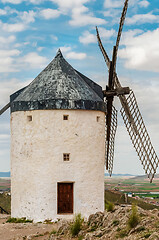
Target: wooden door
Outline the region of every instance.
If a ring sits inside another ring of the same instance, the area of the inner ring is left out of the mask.
[[[58,183],[58,204],[57,209],[59,214],[66,213],[73,213],[73,183]]]

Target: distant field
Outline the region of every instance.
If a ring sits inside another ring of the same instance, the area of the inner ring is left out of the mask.
[[[128,178],[119,177],[121,178],[114,177],[108,178],[110,177],[105,177],[105,188],[109,190],[117,189],[126,193],[130,192],[137,193],[142,193],[159,192],[159,180],[158,178],[153,180],[153,183],[149,183],[149,180],[145,177],[136,177],[132,178],[126,177]],[[158,197],[159,195],[155,196]]]
[[[6,190],[10,191],[10,188],[11,182],[9,178],[0,178],[0,192],[2,190]]]

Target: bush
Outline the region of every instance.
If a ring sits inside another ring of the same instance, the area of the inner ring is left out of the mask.
[[[139,216],[137,210],[137,206],[136,205],[132,205],[132,209],[131,214],[129,217],[128,222],[128,226],[131,228],[133,228],[137,226],[139,222]]]
[[[112,224],[115,226],[119,225],[119,220],[115,220],[117,219],[113,220]]]
[[[123,238],[127,236],[128,236],[128,230],[126,229],[120,229],[120,232],[119,230],[116,236],[116,238]]]
[[[114,210],[114,204],[111,202],[107,201],[107,202],[105,206],[106,210],[109,212],[115,211]]]
[[[81,214],[77,214],[76,216],[75,214],[75,218],[73,222],[70,227],[71,232],[72,236],[77,236],[80,230],[81,230],[82,224],[84,220],[81,216]]]
[[[24,218],[12,218],[10,217],[7,221],[7,222],[12,223],[31,223],[34,221]]]

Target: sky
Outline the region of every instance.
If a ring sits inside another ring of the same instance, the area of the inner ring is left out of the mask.
[[[30,83],[48,64],[55,56],[58,49],[60,48],[65,58],[73,67],[99,84],[104,88],[107,83],[108,75],[108,70],[98,46],[96,36],[95,27],[98,26],[100,35],[104,46],[110,58],[111,58],[113,46],[115,45],[117,32],[124,0],[16,0],[0,0],[0,104],[0,108],[9,102],[9,95]],[[117,66],[117,73],[121,83],[125,87],[130,87],[134,91],[146,126],[157,154],[159,155],[159,66],[159,7],[158,0],[129,0],[129,6],[121,40],[118,53]],[[120,115],[120,103],[116,98],[114,104],[118,111],[118,126],[115,144],[114,169],[114,173],[126,173],[143,175],[144,171],[134,150],[123,122]],[[10,171],[10,112],[8,109],[0,118],[0,172],[5,171]]]

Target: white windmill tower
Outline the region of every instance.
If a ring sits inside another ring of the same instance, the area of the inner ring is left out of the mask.
[[[11,95],[11,101],[10,105],[11,111],[11,194],[12,198],[11,203],[11,213],[12,217],[24,217],[38,221],[63,217],[71,217],[76,213],[80,213],[87,218],[91,213],[104,210],[104,161],[105,149],[104,145],[105,139],[105,114],[106,106],[103,100],[102,88],[98,85],[77,71],[63,58],[62,54],[59,50],[55,58],[27,87]]]

